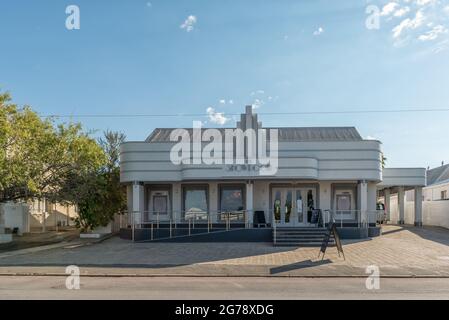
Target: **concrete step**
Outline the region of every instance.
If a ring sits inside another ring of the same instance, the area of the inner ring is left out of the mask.
[[[277,240],[314,240],[321,241],[325,238],[322,236],[311,236],[307,237],[301,236],[279,236],[281,237],[276,237]],[[329,241],[334,241],[334,238],[330,237]]]
[[[278,227],[275,229],[278,231],[327,231],[327,228],[315,227]]]
[[[281,243],[277,242],[274,246],[279,247],[320,247],[322,243],[323,242],[295,242]],[[334,243],[330,243],[327,245],[331,246],[334,246]]]
[[[276,234],[305,234],[303,235],[312,234],[321,234],[323,235],[327,233],[327,231],[305,231],[307,232],[299,231],[276,231]],[[274,230],[273,233],[274,235]]]
[[[298,234],[294,235],[287,235],[289,236],[283,235],[278,235],[277,234],[276,239],[324,239],[324,235],[319,234],[315,235],[307,235]],[[332,235],[330,238],[333,239]]]
[[[323,240],[328,232],[327,228],[305,227],[290,228],[290,227],[280,227],[276,228],[276,233],[275,233],[273,229],[273,242],[275,234],[276,236],[276,241],[275,246],[287,246],[306,247],[310,247],[321,246]],[[330,238],[328,243],[331,247],[335,244],[335,240],[332,234]]]

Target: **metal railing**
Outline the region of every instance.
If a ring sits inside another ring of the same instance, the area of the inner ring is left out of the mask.
[[[325,210],[328,224],[331,221],[341,228],[350,227],[367,228],[372,225],[379,225],[384,219],[384,210],[368,210],[364,211],[358,210]]]
[[[285,213],[280,214],[270,210],[271,221],[273,221],[274,232],[276,232],[275,228],[281,226],[314,226],[327,227],[330,222],[336,223],[338,227],[352,227],[365,228],[372,224],[376,225],[381,223],[384,218],[384,214],[383,210],[368,210],[363,212],[360,210],[322,210],[318,211],[318,217],[315,217],[315,223],[310,223],[312,211],[307,212],[305,216],[303,213],[302,219],[298,219],[298,214],[292,212],[287,220]]]
[[[249,228],[253,227],[252,222],[251,215],[253,211],[238,210],[236,211],[178,211],[162,212],[148,211],[122,212],[119,216],[119,224],[120,228],[126,228],[131,229],[133,242],[135,238],[135,230],[140,229],[149,230],[150,234],[150,240],[155,239],[155,233],[159,230],[168,230],[168,238],[174,237],[177,229],[182,229],[187,232],[186,235],[191,235],[193,231],[201,230],[208,233],[213,231],[234,229],[238,227],[243,228]]]
[[[136,229],[143,229],[149,231],[149,239],[154,241],[157,231],[163,229],[168,232],[167,237],[171,238],[179,234],[178,229],[184,230],[184,235],[190,235],[199,230],[205,233],[209,233],[213,231],[234,229],[239,228],[253,228],[253,211],[240,210],[236,211],[181,211],[159,212],[149,211],[123,212],[118,215],[120,229],[126,228],[131,229],[132,235],[132,239],[134,242]],[[312,226],[327,227],[331,221],[341,228],[350,227],[366,228],[371,225],[376,225],[382,222],[385,213],[381,210],[366,211],[362,213],[360,210],[346,210],[342,211],[334,210],[321,210],[316,223],[309,223],[310,213],[303,213],[302,219],[299,219],[298,215],[292,212],[287,218],[284,213],[281,215],[273,210],[269,210],[267,218],[266,225],[272,225],[274,238],[276,240],[277,227],[282,226]]]
[[[330,218],[328,213],[321,211],[321,212],[314,223],[308,222],[309,218],[312,219],[312,211],[303,213],[298,213],[293,211],[288,214],[288,216],[285,212],[281,212],[273,210],[269,210],[269,215],[273,224],[273,227],[278,226],[319,226],[317,225],[323,226],[326,222],[326,220],[328,224]]]

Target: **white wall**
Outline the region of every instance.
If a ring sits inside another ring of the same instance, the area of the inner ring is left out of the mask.
[[[5,216],[4,218],[5,220],[5,228],[10,228],[11,230],[14,228],[18,228],[18,234],[20,235],[24,233],[29,232],[30,227],[29,220],[29,208],[27,204],[19,203],[8,203],[0,205],[4,207]]]
[[[404,223],[413,225],[415,221],[415,216],[414,201],[406,201],[405,204]],[[423,212],[424,214],[424,211]]]
[[[270,190],[269,187],[269,183],[264,181],[255,181],[254,184],[254,188],[253,193],[254,191],[253,200],[253,205],[254,211],[264,211],[265,213],[265,218],[267,222],[271,221],[271,216],[269,200],[269,194]]]
[[[397,223],[399,219],[398,199],[398,198],[397,194],[392,194],[390,197],[390,202],[389,206],[390,210],[390,222],[393,223]]]
[[[449,200],[444,201],[423,201],[423,225],[434,226],[439,226],[449,228]],[[414,224],[414,201],[405,201],[405,224]],[[399,217],[397,199],[397,194],[391,196],[390,207],[391,212],[390,217],[391,217],[390,221],[396,224]]]
[[[445,201],[428,201],[423,203],[423,224],[426,225],[443,226],[441,227],[449,228],[449,201],[447,200]]]
[[[448,183],[436,185],[429,186],[424,188],[423,191],[424,200],[426,201],[441,200],[441,193],[442,191],[446,191],[448,196],[449,196],[449,181]]]

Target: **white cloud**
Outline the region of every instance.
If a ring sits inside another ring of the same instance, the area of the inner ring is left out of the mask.
[[[379,140],[374,137],[369,135],[365,137],[365,140]]]
[[[219,102],[221,105],[232,104],[230,105],[234,104],[234,101],[231,99],[228,100],[224,99],[220,99]]]
[[[439,35],[443,33],[447,33],[448,31],[445,27],[441,25],[438,25],[434,27],[429,31],[427,32],[426,33],[419,36],[418,39],[422,41],[428,41],[437,39]]]
[[[390,2],[383,7],[381,12],[381,16],[387,16],[394,12],[394,11],[399,4],[395,2]]]
[[[424,6],[428,4],[433,3],[436,1],[434,0],[418,0],[416,1],[417,5]]]
[[[184,22],[184,23],[180,25],[181,30],[182,29],[184,29],[188,32],[192,31],[193,30],[196,23],[197,23],[197,19],[196,16],[192,15],[191,15],[187,17],[187,18]]]
[[[147,2],[146,5],[148,7],[152,7],[152,3],[151,2]]]
[[[400,37],[404,30],[411,29],[415,29],[421,26],[423,22],[425,19],[424,15],[420,9],[416,13],[415,18],[411,19],[409,18],[402,20],[400,24],[396,26],[392,29],[393,34],[393,38],[397,38]]]
[[[401,17],[408,13],[410,10],[411,9],[407,6],[402,8],[401,8],[395,11],[393,15],[396,17]]]
[[[263,100],[259,99],[255,99],[253,103],[252,104],[253,109],[257,109],[261,107],[261,106],[265,104],[265,102]]]
[[[231,119],[229,118],[228,118],[223,114],[225,113],[217,112],[216,112],[214,108],[210,107],[208,107],[206,111],[208,115],[209,121],[216,124],[223,125]]]
[[[320,27],[312,33],[314,34],[312,35],[317,36],[323,33],[324,31],[325,30],[321,27]]]

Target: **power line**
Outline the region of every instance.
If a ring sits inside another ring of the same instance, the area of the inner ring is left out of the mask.
[[[311,111],[289,112],[257,112],[258,115],[263,116],[261,115],[274,116],[272,115],[280,116],[303,115],[319,115],[342,114],[369,114],[392,113],[412,113],[419,112],[417,113],[430,112],[448,112],[449,108],[435,108],[429,109],[423,108],[421,109],[402,109],[380,110],[354,110],[332,111]],[[47,114],[49,115],[42,114],[39,116],[43,117],[66,118],[132,118],[147,117],[145,118],[153,117],[155,118],[160,117],[207,117],[211,114],[203,113],[174,113],[172,114],[69,114]],[[217,112],[213,114],[221,113],[225,116],[240,116],[241,113],[231,113]]]

